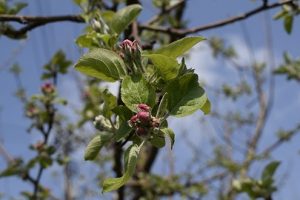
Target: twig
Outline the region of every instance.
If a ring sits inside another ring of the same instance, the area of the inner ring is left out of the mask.
[[[283,0],[285,1],[278,2],[271,4],[267,5],[263,5],[257,8],[244,13],[240,15],[222,20],[205,25],[201,26],[197,26],[192,28],[182,29],[178,29],[174,28],[151,26],[147,24],[140,24],[139,27],[142,30],[147,30],[151,31],[158,32],[180,36],[183,36],[195,33],[220,27],[239,21],[246,19],[254,15],[264,11],[282,6],[288,4],[294,3],[294,0]],[[63,21],[79,23],[85,23],[84,19],[79,15],[72,15],[50,16],[25,16],[9,15],[5,14],[0,16],[0,22],[16,22],[27,25],[17,30],[9,30],[9,34],[16,36],[20,36],[25,34],[30,31],[36,28],[50,23],[63,22]],[[152,21],[150,20],[148,23]]]
[[[244,13],[244,14],[239,15],[222,20],[216,22],[201,26],[197,26],[192,28],[186,29],[178,29],[162,27],[157,27],[140,24],[140,29],[163,33],[176,35],[181,36],[183,36],[195,33],[206,30],[208,30],[220,27],[240,21],[248,18],[263,11],[264,11],[282,6],[286,4],[290,4],[294,2],[294,0],[283,0],[285,1],[278,2],[271,4],[267,5],[263,5],[257,8]]]
[[[2,155],[8,164],[9,163],[10,163],[14,161],[14,158],[9,154],[1,143],[0,144],[0,155]]]
[[[0,22],[9,22],[7,21],[17,22],[23,24],[27,24],[18,30],[8,29],[1,30],[4,35],[10,35],[14,37],[15,38],[17,38],[24,35],[28,32],[38,27],[51,23],[61,22],[65,22],[69,21],[70,22],[83,23],[84,19],[79,15],[72,15],[52,16],[25,16],[9,15],[3,14],[5,15],[0,15]]]
[[[40,130],[44,137],[43,144],[43,145],[47,145],[48,143],[50,134],[53,128],[53,127],[55,120],[55,108],[53,104],[50,104],[46,103],[45,106],[46,111],[49,117],[49,120],[47,124],[47,128],[46,131],[43,125]],[[45,168],[41,163],[39,166],[39,167],[36,179],[35,180],[34,185],[33,200],[38,200],[38,192],[40,187],[39,186],[41,179],[43,173]],[[57,85],[57,73],[58,72],[54,71],[53,79],[53,83],[56,87]]]
[[[23,24],[42,23],[50,23],[66,21],[81,23],[85,21],[84,20],[80,15],[69,15],[51,16],[27,16],[2,14],[0,16],[0,22],[6,22],[10,21],[17,22]]]
[[[282,138],[282,137],[278,139],[274,143],[267,147],[260,153],[258,154],[259,156],[257,157],[264,156],[265,156],[269,154],[277,148],[279,147],[285,142],[289,140],[296,134],[300,131],[300,125],[297,126],[297,127],[292,130],[289,131],[289,134],[287,138]]]
[[[146,24],[150,25],[158,21],[160,17],[169,13],[173,10],[180,6],[184,3],[185,3],[185,0],[181,0],[166,8],[161,12],[157,15],[153,16],[152,18],[145,23]]]
[[[43,144],[46,145],[48,143],[50,132],[52,131],[54,120],[55,113],[54,110],[50,110],[54,108],[52,106],[48,108],[47,108],[49,115],[49,119],[50,117],[48,124],[47,131],[42,131],[44,138]],[[43,172],[45,168],[45,167],[40,164],[37,176],[35,180],[34,185],[33,200],[38,200],[38,196],[39,185]]]

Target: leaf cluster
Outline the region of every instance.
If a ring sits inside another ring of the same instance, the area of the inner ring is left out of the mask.
[[[189,37],[178,40],[172,43],[154,50],[148,51],[142,51],[136,42],[125,41],[119,47],[116,40],[132,21],[136,19],[141,10],[140,5],[131,5],[120,10],[115,13],[110,13],[110,18],[107,13],[98,13],[98,21],[94,22],[98,27],[92,29],[99,34],[106,34],[115,38],[98,42],[98,48],[91,42],[81,43],[83,39],[81,35],[79,39],[79,45],[89,48],[91,50],[81,57],[75,65],[75,69],[86,75],[93,77],[102,81],[114,82],[119,81],[121,90],[121,105],[117,100],[118,98],[107,92],[105,96],[100,116],[96,118],[95,122],[96,128],[101,131],[91,140],[86,149],[85,154],[85,160],[94,160],[101,149],[113,142],[121,142],[125,144],[128,140],[132,143],[127,149],[124,157],[125,169],[124,173],[122,177],[105,179],[103,183],[103,192],[107,192],[112,190],[116,190],[126,183],[135,172],[136,163],[140,150],[145,143],[149,142],[154,146],[158,148],[165,146],[165,138],[169,137],[172,147],[175,140],[175,134],[167,125],[167,116],[183,117],[191,114],[200,109],[206,114],[210,112],[210,103],[203,88],[199,84],[197,75],[185,65],[184,58],[179,64],[177,58],[182,56],[192,47],[204,39],[203,37]],[[146,137],[141,137],[137,133],[134,127],[129,126],[128,122],[134,114],[139,112],[138,107],[141,104],[145,104],[151,108],[150,115],[159,121],[159,127],[155,128],[148,127]]]

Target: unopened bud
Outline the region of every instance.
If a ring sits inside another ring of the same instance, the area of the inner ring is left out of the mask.
[[[134,117],[133,115],[129,121],[129,125],[132,127],[136,126],[136,124],[138,120],[138,119],[137,115],[134,115]]]
[[[138,106],[137,106],[139,111],[149,112],[150,108],[147,104],[138,104]]]
[[[39,112],[38,108],[33,105],[29,105],[27,108],[26,112],[26,116],[30,118],[32,118],[38,114]]]
[[[134,41],[133,41],[131,49],[133,54],[133,59],[138,60],[142,59],[141,58],[141,52],[142,50],[138,42],[136,40]]]
[[[122,49],[127,49],[125,48],[130,49],[131,49],[133,45],[133,42],[127,39],[123,41],[120,46],[121,46]]]
[[[105,116],[100,115],[96,117],[94,123],[94,124],[96,128],[97,129],[101,131],[110,130],[112,129],[112,126],[109,120],[104,117]]]
[[[50,94],[55,92],[55,88],[53,84],[49,83],[45,83],[41,88],[41,91],[45,94]]]
[[[101,32],[101,27],[102,27],[100,22],[95,19],[93,19],[91,20],[91,24],[93,28],[93,29],[99,32]]]
[[[149,122],[150,117],[150,113],[149,112],[145,112],[141,111],[143,112],[138,112],[137,115],[137,117],[142,124],[148,124]]]

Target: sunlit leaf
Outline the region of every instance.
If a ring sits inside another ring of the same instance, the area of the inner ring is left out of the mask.
[[[94,49],[89,52],[80,58],[76,65],[75,64],[75,69],[87,75],[107,81],[113,82],[120,79],[126,75],[125,66],[125,65],[122,59],[114,52],[109,50],[98,48],[99,49]]]
[[[106,133],[107,134],[99,134],[94,137],[89,143],[85,150],[84,159],[87,160],[94,160],[103,146],[109,141],[111,137],[110,135]]]
[[[125,156],[126,164],[125,168],[125,172],[122,177],[114,178],[109,178],[103,181],[103,192],[107,192],[111,191],[116,190],[124,185],[131,177],[134,173],[138,157],[140,150],[143,144],[144,143],[140,144],[141,145],[135,144],[131,145],[129,148],[128,156]]]
[[[172,129],[168,128],[164,128],[160,130],[170,139],[171,144],[171,148],[172,150],[175,142],[175,134]]]
[[[118,34],[122,33],[127,27],[128,29],[128,25],[134,21],[139,14],[141,12],[142,8],[140,5],[136,4],[134,4],[121,9],[114,16],[111,23],[112,29]]]
[[[130,110],[135,111],[137,110],[137,105],[143,103],[149,105],[151,108],[155,103],[156,96],[154,88],[140,75],[136,75],[138,76],[126,76],[122,82],[121,89],[121,98],[124,103]]]
[[[175,58],[166,56],[161,54],[147,54],[149,55],[145,55],[145,57],[149,57],[152,62],[157,70],[159,74],[163,79],[167,81],[175,78],[178,74],[180,67],[180,66]]]
[[[169,44],[158,49],[154,51],[154,54],[160,54],[170,57],[178,58],[177,57],[182,55],[192,48],[195,45],[201,41],[205,40],[205,38],[200,36],[196,36],[198,37],[186,37]]]
[[[169,83],[168,88],[167,86],[166,92],[169,94],[168,103],[169,114],[174,116],[181,117],[191,114],[200,109],[206,114],[210,111],[210,105],[211,104],[207,103],[208,99],[203,88],[199,85],[198,80],[198,75],[191,73],[182,76]]]
[[[153,134],[152,138],[149,140],[151,144],[157,148],[161,148],[165,146],[165,135],[160,133],[156,133],[158,134]]]

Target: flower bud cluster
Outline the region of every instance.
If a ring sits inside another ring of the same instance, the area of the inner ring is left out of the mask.
[[[103,34],[107,34],[109,29],[109,28],[102,18],[100,17],[102,16],[96,16],[95,18],[90,21],[90,23],[93,29],[97,32]]]
[[[124,60],[126,64],[129,69],[130,70],[134,72],[135,71],[141,71],[142,66],[141,61],[141,52],[142,50],[140,46],[136,40],[134,41],[133,42],[127,39],[120,44],[121,53],[121,56]]]
[[[137,41],[135,39],[133,42],[127,39],[123,41],[120,45],[121,49],[126,53],[127,51],[129,54],[134,53],[139,51],[140,53],[141,49]]]
[[[152,116],[150,110],[151,109],[148,105],[144,104],[140,104],[137,106],[138,110],[138,111],[136,115],[132,116],[128,123],[129,123],[130,126],[135,129],[137,135],[143,137],[143,136],[147,136],[151,131],[151,130],[156,129],[158,128],[160,124],[160,120],[157,118]]]
[[[51,94],[53,94],[55,91],[55,86],[51,83],[46,83],[42,85],[41,89],[42,93],[46,95]]]

